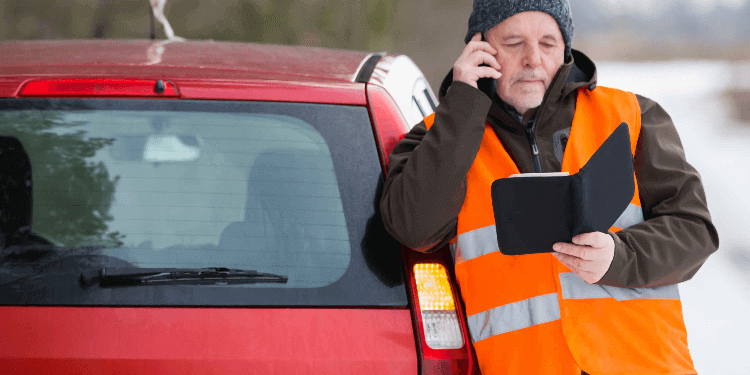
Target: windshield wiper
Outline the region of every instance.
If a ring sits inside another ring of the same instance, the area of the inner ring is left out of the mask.
[[[96,270],[82,272],[78,281],[87,287],[98,283],[100,287],[117,286],[180,284],[242,284],[265,283],[287,283],[289,277],[285,276],[267,273],[261,273],[254,270],[244,270],[213,267],[215,268],[103,268]]]

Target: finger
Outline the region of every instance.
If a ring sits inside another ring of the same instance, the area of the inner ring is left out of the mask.
[[[557,259],[573,272],[581,277],[588,282],[591,283],[598,281],[595,274],[587,269],[586,268],[588,262],[584,261],[579,258],[572,257],[564,254],[556,253],[552,253]]]
[[[498,71],[490,67],[480,66],[482,67],[477,67],[475,71],[477,74],[478,78],[489,78],[498,79],[503,75]]]
[[[487,42],[485,41],[480,41],[478,42],[472,42],[471,44],[471,48],[473,48],[473,51],[482,50],[494,56],[499,52]]]
[[[552,247],[555,251],[579,258],[587,260],[592,260],[594,255],[587,246],[581,246],[568,243],[557,243]]]
[[[583,270],[588,271],[587,266],[588,261],[577,257],[561,253],[551,253],[556,257],[564,264],[572,270],[576,269],[577,270]]]
[[[578,269],[574,263],[574,262],[576,258],[564,254],[558,253],[552,253],[560,262],[561,263],[573,272],[577,272],[579,270]]]
[[[481,41],[482,37],[482,34],[478,32],[474,34],[470,41]]]
[[[588,246],[596,248],[602,248],[608,245],[608,239],[609,235],[601,232],[591,232],[589,233],[584,233],[574,237],[572,240],[573,244]]]
[[[501,70],[501,67],[497,60],[494,56],[490,54],[485,51],[476,51],[469,56],[467,60],[469,60],[471,65],[478,66],[482,64],[486,64],[498,71]]]
[[[488,42],[484,41],[470,41],[467,45],[463,51],[461,56],[467,56],[473,53],[478,50],[485,51],[493,56],[497,54],[497,50],[492,47]]]

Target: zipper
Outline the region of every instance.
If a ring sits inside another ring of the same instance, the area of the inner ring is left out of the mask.
[[[530,121],[525,125],[523,126],[526,132],[528,141],[530,145],[532,153],[532,157],[534,168],[536,173],[541,173],[542,171],[538,148],[534,132],[535,127],[537,119],[538,113],[537,113],[532,121]]]

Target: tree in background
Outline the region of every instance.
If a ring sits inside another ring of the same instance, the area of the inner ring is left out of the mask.
[[[0,112],[0,122],[3,135],[18,137],[29,155],[32,167],[33,193],[33,218],[32,231],[55,243],[68,247],[101,246],[112,248],[121,246],[123,236],[116,232],[108,232],[108,223],[114,218],[109,214],[118,177],[111,179],[104,164],[89,161],[99,150],[113,143],[114,139],[86,138],[86,132],[74,129],[84,123],[65,120],[63,112],[55,111],[26,110]]]

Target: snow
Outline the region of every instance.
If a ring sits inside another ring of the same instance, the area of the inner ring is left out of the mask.
[[[702,177],[711,214],[720,236],[720,249],[709,258],[693,279],[680,285],[684,316],[688,332],[688,342],[696,368],[701,374],[750,374],[750,362],[746,356],[750,353],[750,321],[750,233],[747,226],[750,221],[750,124],[733,119],[733,106],[724,92],[733,85],[732,63],[717,61],[670,61],[641,63],[606,62],[597,64],[600,85],[624,89],[656,100],[672,117],[683,144],[688,162],[698,170]]]

